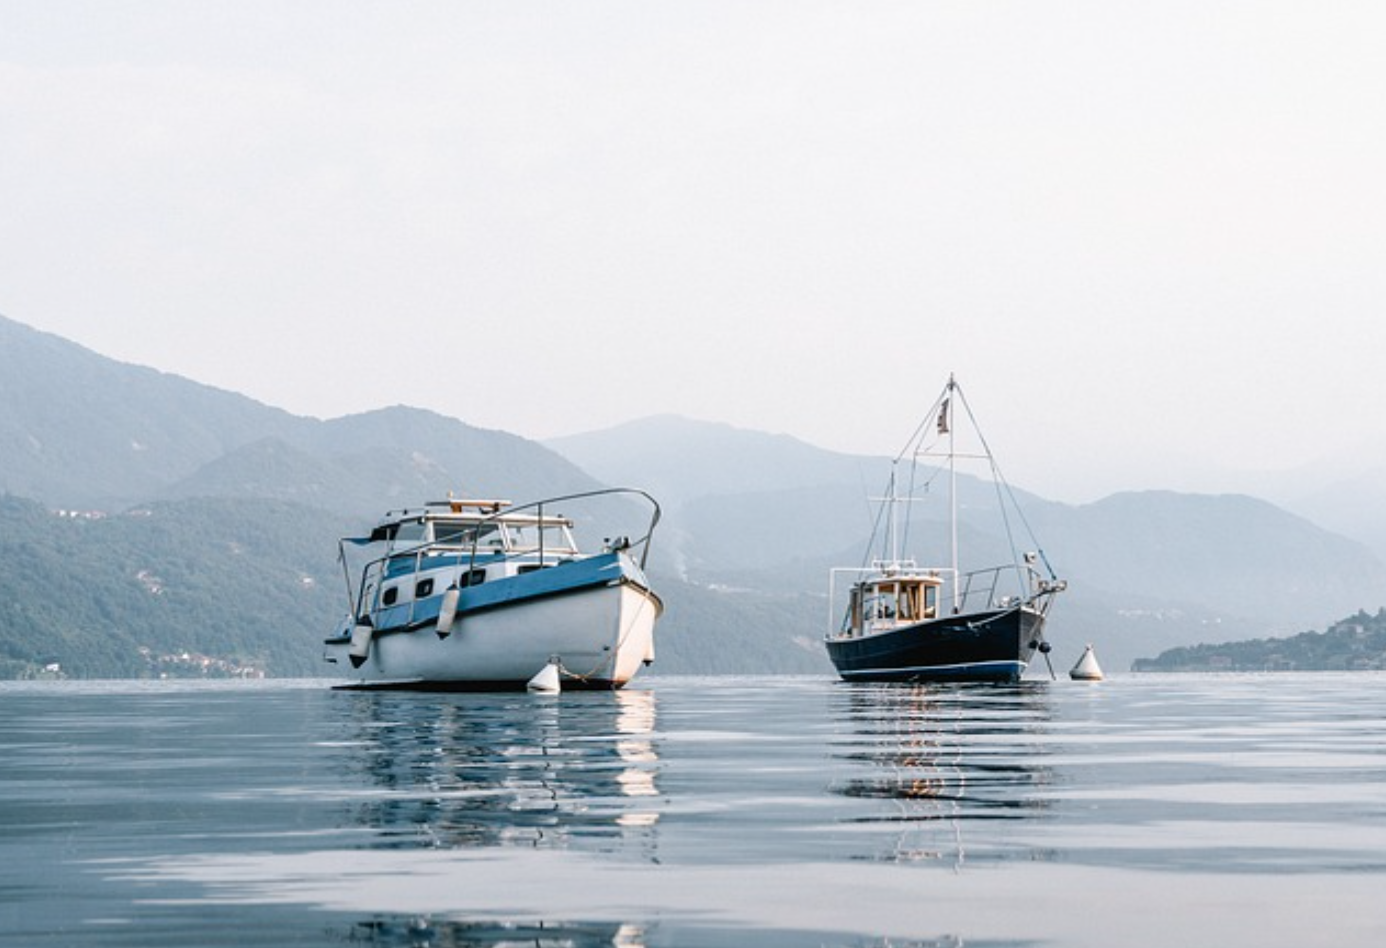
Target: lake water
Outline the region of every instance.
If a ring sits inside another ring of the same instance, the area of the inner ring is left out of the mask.
[[[1040,681],[1011,686],[852,686],[825,678],[643,678],[622,693],[446,695],[331,691],[324,683],[0,683],[0,944],[32,946],[699,946],[1386,945],[1386,674],[1122,676],[1091,684]]]

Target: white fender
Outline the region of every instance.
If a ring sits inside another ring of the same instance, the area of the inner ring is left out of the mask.
[[[460,594],[459,587],[454,583],[448,587],[443,596],[436,627],[437,634],[441,638],[445,638],[451,633],[455,620]]]
[[[364,617],[353,627],[349,656],[353,667],[358,668],[368,659],[374,628],[369,617]]]

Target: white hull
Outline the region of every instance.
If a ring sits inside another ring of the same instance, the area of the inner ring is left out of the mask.
[[[440,637],[431,624],[408,631],[386,631],[373,634],[365,661],[355,669],[349,657],[350,641],[329,641],[325,656],[359,688],[422,685],[438,688],[524,687],[551,659],[560,662],[563,687],[621,687],[654,658],[653,631],[662,606],[655,595],[638,584],[622,582],[606,586],[588,587],[459,616],[448,636]]]

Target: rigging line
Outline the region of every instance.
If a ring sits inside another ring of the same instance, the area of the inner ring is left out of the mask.
[[[1006,499],[1004,478],[993,457],[990,461],[990,465],[996,497],[1016,573],[1021,586],[1020,592],[1022,596],[1026,596],[1028,579],[1020,557],[1017,552],[1017,546]]]
[[[1036,553],[1045,566],[1051,580],[1057,580],[1058,576],[1050,563],[1044,550],[1033,531],[1008,482],[1006,488],[1017,514],[1034,544]]]
[[[941,464],[927,464],[928,476],[920,485],[917,475],[926,465],[922,464],[921,457],[931,456],[921,448],[912,453],[910,460],[910,477],[909,486],[905,496],[905,501],[914,501],[924,494],[932,493],[934,482],[945,473],[945,467]],[[907,510],[902,548],[908,549],[910,529],[912,522]]]
[[[1034,546],[1036,552],[1049,574],[1050,580],[1057,580],[1057,574],[1050,563],[1034,531],[1028,521],[1011,485],[1000,474],[999,467],[997,467],[998,479],[1004,486],[1011,504],[1024,527],[1029,539]]]
[[[1007,508],[1006,497],[1003,491],[1009,489],[993,453],[974,415],[969,402],[959,385],[955,389],[971,424],[981,444],[990,468],[997,501],[1011,554],[1013,566],[1017,569],[1017,575],[1022,578],[1025,574],[1018,556],[1015,538]],[[1022,595],[1027,591],[1022,587]]]
[[[929,411],[914,431],[895,459],[896,463],[909,454],[919,452],[917,447],[922,444],[932,422],[937,427],[937,417],[942,409],[943,404],[947,399],[948,389],[946,388],[936,399]]]
[[[991,465],[998,490],[1003,489],[1007,498],[1024,528],[1028,538],[1035,547],[1038,555],[1049,573],[1050,579],[1057,579],[1057,575],[1048,560],[1015,495],[1014,490],[1002,472],[986,439],[974,417],[969,402],[959,386],[958,394],[971,421]],[[1003,520],[1005,518],[1005,503],[1002,499]],[[1006,519],[1008,532],[1010,522]],[[1014,544],[1012,540],[1012,550],[1014,556]]]
[[[897,481],[898,464],[909,455],[911,463],[911,487],[907,497],[913,498],[915,480],[914,475],[919,463],[918,459],[923,449],[923,443],[931,429],[937,430],[938,418],[946,403],[951,386],[948,386],[938,395],[929,410],[907,440],[902,448],[892,460],[892,464],[887,494],[893,498]],[[870,560],[870,550],[875,544],[881,527],[882,514],[889,504],[882,504],[876,515],[864,565]],[[903,538],[896,538],[904,549],[908,538],[910,518],[906,517]],[[941,466],[925,483],[925,490],[942,470]]]
[[[347,606],[354,619],[356,615],[355,609],[357,605],[353,602],[352,581],[350,566],[347,561],[344,542],[339,539],[338,546],[338,560],[342,567],[346,589]]]
[[[907,551],[909,546],[912,518],[910,508],[906,506],[901,538],[900,543],[900,549]],[[912,501],[914,497],[916,476],[918,469],[918,465],[912,461],[910,468],[910,474],[908,488],[905,493],[906,501]]]
[[[1012,508],[1024,527],[1027,537],[1036,548],[1038,554],[1043,560],[1053,579],[1057,577],[1040,547],[1038,538],[1028,520],[1011,484],[1001,471],[999,464],[992,456],[991,462],[997,485],[1004,490]],[[979,435],[982,439],[985,447],[985,439],[979,431]]]
[[[872,554],[882,527],[882,521],[887,519],[889,504],[883,503],[876,510],[871,533],[868,543],[863,553],[861,568],[866,569],[874,558]],[[896,461],[892,461],[892,465],[888,483],[887,492],[888,496],[894,489],[896,474]]]
[[[917,454],[911,458],[910,469],[910,479],[907,492],[903,495],[906,503],[921,499],[923,495],[931,494],[934,482],[946,471],[942,465],[929,465],[928,476],[921,484],[918,480],[917,476],[923,466]],[[908,549],[909,537],[912,520],[907,506],[902,548]]]

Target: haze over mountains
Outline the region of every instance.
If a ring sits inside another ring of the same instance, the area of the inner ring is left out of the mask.
[[[882,489],[889,460],[827,452],[792,438],[667,416],[540,443],[400,405],[328,421],[305,418],[179,377],[117,362],[0,316],[0,492],[56,510],[151,510],[172,523],[216,505],[239,523],[293,524],[293,543],[266,528],[254,584],[242,584],[234,561],[208,558],[232,605],[220,626],[257,626],[256,647],[274,674],[316,673],[319,641],[341,610],[332,561],[338,534],[368,524],[385,509],[461,493],[523,499],[608,485],[645,487],[662,501],[667,515],[657,535],[651,567],[669,610],[658,634],[657,673],[831,672],[819,640],[825,628],[827,570],[859,562],[873,517],[866,498]],[[1091,641],[1110,670],[1177,645],[1296,633],[1386,605],[1386,566],[1367,546],[1257,498],[1152,492],[1121,494],[1078,507],[1019,494],[1053,567],[1072,584],[1052,615],[1056,665],[1067,667]],[[131,628],[110,612],[110,594],[69,611],[82,619],[58,632],[0,611],[0,657],[16,669],[44,658],[80,669],[76,651],[100,641],[116,625],[130,648],[143,636],[213,655],[217,638],[185,616],[157,629]],[[118,551],[83,563],[138,602],[158,536],[125,524]],[[993,495],[964,481],[964,537],[980,547],[1003,547],[984,517]],[[22,545],[0,562],[0,590],[11,601],[54,595],[24,567]],[[284,581],[310,590],[300,602],[261,594],[280,562]],[[116,542],[114,529],[96,528],[83,535],[92,543]],[[210,551],[227,523],[202,521]],[[80,599],[89,584],[72,582],[61,595]],[[41,529],[26,511],[12,531]],[[1348,509],[1341,489],[1324,511]],[[916,528],[926,531],[937,515],[923,511]],[[180,548],[185,559],[201,556],[194,545]],[[113,655],[101,668],[120,670]]]

